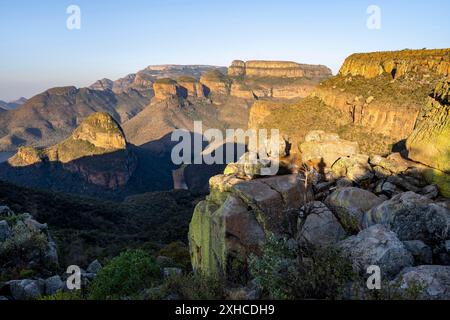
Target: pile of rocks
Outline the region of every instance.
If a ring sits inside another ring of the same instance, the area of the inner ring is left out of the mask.
[[[61,291],[68,291],[66,280],[71,275],[66,273],[58,275],[59,267],[57,247],[50,234],[47,224],[38,223],[29,213],[15,214],[8,206],[0,206],[0,272],[3,277],[9,277],[14,274],[22,274],[24,278],[10,280],[0,284],[0,300],[32,300],[55,294]],[[95,278],[96,274],[102,267],[99,261],[95,260],[85,270],[81,269],[80,277],[82,286],[86,285]],[[31,273],[32,277],[26,274]]]
[[[253,254],[258,255],[270,234],[289,239],[288,243],[315,248],[334,247],[352,262],[354,270],[367,277],[367,267],[374,265],[380,267],[384,279],[400,285],[400,289],[405,290],[419,283],[425,288],[421,294],[422,299],[450,299],[450,200],[439,195],[439,188],[434,185],[429,185],[423,177],[421,165],[407,160],[396,152],[386,157],[360,154],[357,143],[341,140],[338,135],[314,130],[300,150],[305,151],[301,171],[272,177],[260,176],[261,165],[252,167],[247,162],[245,156],[237,163],[228,166],[224,174],[210,178],[210,195],[197,205],[190,226],[189,237],[192,263],[195,270],[212,275],[222,275],[230,283],[250,290],[251,278],[248,273],[247,258]],[[285,150],[285,143],[279,142],[280,150]]]
[[[323,141],[316,141],[317,150],[311,151],[326,161],[320,172],[316,164],[321,162],[307,159],[309,173],[315,175],[316,179],[312,179],[315,201],[307,204],[300,210],[297,239],[300,243],[316,246],[330,245],[339,248],[343,255],[351,260],[355,268],[364,276],[368,266],[375,265],[379,266],[385,278],[400,283],[400,288],[405,289],[417,282],[422,283],[426,288],[420,297],[426,299],[450,299],[450,200],[439,195],[438,186],[428,184],[422,174],[422,165],[406,160],[397,152],[384,157],[377,155],[370,156],[359,154],[348,148],[330,149],[322,148]],[[308,148],[315,149],[308,141]]]

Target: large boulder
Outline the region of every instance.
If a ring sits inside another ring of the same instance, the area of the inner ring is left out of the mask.
[[[57,275],[46,279],[45,282],[45,295],[53,295],[60,291],[64,290],[65,286],[65,284],[62,280],[60,276]]]
[[[333,192],[325,201],[328,206],[337,216],[345,230],[351,233],[356,233],[362,229],[362,222],[364,213],[368,210],[382,203],[383,199],[366,190],[353,187],[348,187],[346,188],[340,188]]]
[[[364,215],[363,222],[364,228],[376,224],[382,224],[386,226],[396,233],[401,240],[421,240],[430,245],[437,245],[445,243],[445,240],[450,239],[450,210],[443,206],[437,204],[424,196],[411,192],[407,192],[395,196],[391,199],[371,209]]]
[[[338,178],[341,177],[347,177],[352,181],[359,184],[370,181],[374,176],[373,170],[369,164],[369,157],[366,155],[359,154],[348,157],[343,157],[338,160],[333,164],[332,169],[333,175]]]
[[[11,235],[11,230],[9,225],[7,221],[3,220],[4,221],[0,221],[0,242],[2,242],[8,239]]]
[[[399,285],[401,291],[419,287],[423,289],[419,293],[419,299],[426,300],[450,300],[450,266],[430,265],[424,265],[422,266],[405,268],[397,277],[393,282],[395,285]]]
[[[290,232],[290,226],[296,226],[298,208],[312,200],[312,193],[304,184],[300,177],[296,175],[279,176],[248,181],[231,176],[218,175],[210,179],[210,195],[196,206],[189,228],[189,238],[192,263],[194,270],[216,276],[224,276],[230,281],[246,281],[248,276],[247,259],[250,254],[259,254],[268,234],[272,233],[283,235]]]
[[[402,269],[413,265],[413,257],[406,249],[401,241],[397,238],[396,234],[390,231],[382,225],[375,225],[360,232],[358,235],[350,237],[342,241],[337,245],[343,256],[349,258],[352,262],[354,269],[362,274],[366,274],[368,267],[372,265],[379,266],[383,275],[391,279],[397,275]]]
[[[314,247],[324,247],[336,244],[338,242],[344,239],[346,233],[335,216],[323,202],[315,201],[302,207],[300,211],[301,215],[298,221],[298,243],[306,245],[311,245]]]
[[[305,138],[305,142],[300,145],[301,155],[302,153],[302,160],[305,164],[310,161],[320,161],[323,170],[330,170],[333,164],[340,158],[358,154],[359,148],[358,143],[340,139],[337,134],[327,133],[320,131],[310,131]]]
[[[11,296],[15,300],[34,300],[40,298],[45,292],[45,281],[41,280],[32,280],[26,279],[24,280],[15,280],[7,282],[6,284],[9,288]]]

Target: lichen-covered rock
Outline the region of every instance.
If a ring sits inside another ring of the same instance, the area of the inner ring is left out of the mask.
[[[311,245],[314,247],[324,247],[334,245],[345,237],[346,233],[333,213],[329,210],[327,206],[321,202],[315,201],[302,207],[300,211],[301,215],[298,220],[298,240],[300,244]]]
[[[299,176],[295,175],[278,176],[250,181],[239,179],[232,175],[228,176],[220,175],[210,179],[210,195],[196,206],[189,228],[189,237],[192,265],[195,270],[215,276],[224,275],[230,281],[245,280],[248,276],[247,259],[250,254],[258,254],[268,234],[273,233],[282,235],[288,232],[290,226],[295,225],[297,216],[292,213],[313,198],[310,189],[305,187],[304,183]]]
[[[355,233],[362,229],[362,221],[364,213],[368,210],[378,205],[384,201],[372,193],[366,190],[353,187],[348,187],[346,188],[341,188],[335,191],[329,196],[327,198],[325,202],[328,206],[336,215],[347,232]]]
[[[407,161],[402,159],[400,155],[401,154],[395,153],[397,154],[392,154],[386,158],[382,157],[378,155],[374,155],[370,157],[370,163],[374,166],[378,166],[387,170],[391,172],[391,173],[398,174],[405,172],[409,167],[408,163]]]
[[[6,284],[9,288],[11,295],[14,300],[34,300],[40,298],[45,292],[45,282],[42,280],[32,280],[26,279],[24,280],[15,280],[7,282]]]
[[[0,238],[0,277],[9,278],[13,271],[26,269],[47,273],[53,272],[58,266],[58,257],[56,245],[47,229],[46,224],[41,224],[36,221],[28,214],[14,215],[7,221],[0,221],[0,227],[4,227],[7,232],[7,236],[3,240]],[[3,235],[0,229],[0,237]]]
[[[343,157],[338,160],[333,164],[331,169],[335,177],[345,177],[345,176],[355,183],[360,184],[370,181],[374,176],[373,170],[369,164],[369,156],[359,154],[348,157]]]
[[[430,265],[424,265],[422,266],[405,268],[397,277],[393,282],[394,284],[398,284],[401,290],[407,290],[413,287],[418,287],[422,288],[418,298],[424,300],[450,300],[450,266]]]
[[[414,258],[415,262],[415,265],[422,265],[426,264],[429,265],[433,263],[433,254],[432,249],[423,242],[424,241],[418,240],[411,240],[409,241],[403,241],[403,243],[406,249],[411,253]]]
[[[56,275],[49,278],[45,279],[45,295],[53,295],[60,291],[64,290],[65,286],[65,284],[62,280],[60,276]]]
[[[382,224],[386,226],[396,233],[401,240],[421,240],[427,244],[436,245],[450,239],[450,210],[435,203],[426,197],[410,192],[399,194],[366,212],[363,219],[363,225],[366,227],[377,224]]]
[[[449,100],[450,92],[450,80],[439,82],[433,93],[428,99],[426,105],[421,111],[415,128],[413,132],[407,140],[408,157],[416,161],[424,164],[441,172],[432,173],[430,177],[442,175],[448,177],[443,179],[429,179],[429,183],[436,183],[441,189],[442,194],[450,197],[450,186],[448,183],[450,179],[450,142],[450,104]]]
[[[352,261],[355,270],[363,274],[367,273],[367,268],[372,265],[379,266],[383,275],[391,279],[397,275],[402,269],[413,264],[413,258],[410,253],[406,250],[402,242],[397,238],[396,234],[390,231],[381,225],[375,225],[362,231],[357,235],[346,239],[338,243],[338,247],[341,251],[342,255],[348,258]]]
[[[359,148],[358,143],[344,140],[341,140],[337,134],[326,133],[323,131],[311,131],[305,138],[305,142],[300,145],[300,150],[302,154],[302,161],[306,163],[313,160],[320,160],[323,170],[330,170],[332,166],[339,158],[346,157],[358,154]]]

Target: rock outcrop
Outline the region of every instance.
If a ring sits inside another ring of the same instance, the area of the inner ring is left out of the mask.
[[[177,82],[171,79],[167,78],[162,78],[164,79],[159,79],[153,84],[153,88],[155,95],[155,99],[160,100],[166,100],[168,99],[177,97],[178,93],[178,87]]]
[[[343,255],[348,257],[353,263],[354,268],[362,274],[366,273],[369,266],[375,265],[379,266],[384,276],[393,279],[402,269],[413,265],[413,257],[406,249],[401,241],[397,237],[395,233],[390,231],[382,225],[375,225],[362,231],[357,235],[346,239],[342,241],[337,245],[343,253]]]
[[[221,275],[232,281],[248,279],[247,258],[250,254],[258,254],[268,235],[272,233],[282,235],[289,232],[289,228],[297,229],[296,215],[292,212],[311,199],[311,191],[306,187],[300,176],[294,175],[278,176],[247,181],[240,179],[233,175],[228,176],[221,175],[210,178],[210,194],[205,201],[200,202],[196,208],[190,225],[189,236],[191,255],[194,270],[217,276]]]
[[[430,167],[430,169],[424,169],[425,176],[428,177],[429,181],[436,184],[440,187],[441,193],[450,196],[450,102],[449,98],[450,94],[450,81],[446,80],[438,83],[431,96],[429,97],[425,106],[421,111],[414,130],[407,140],[406,144],[408,152],[408,157],[413,160],[424,164]]]
[[[331,69],[321,65],[314,65],[300,64],[288,61],[266,61],[258,60],[245,62],[238,60],[234,60],[228,70],[228,75],[233,77],[237,76],[258,77],[284,77],[291,78],[314,77],[328,77],[332,75]]]
[[[54,271],[58,268],[58,256],[55,242],[53,240],[46,224],[42,224],[33,219],[31,215],[27,213],[21,214],[16,214],[8,209],[8,217],[0,213],[0,276],[4,279],[9,276],[15,271],[26,270],[31,270],[44,274],[48,274]]]
[[[366,78],[373,78],[383,74],[388,74],[395,79],[402,77],[409,73],[420,73],[427,74],[432,73],[445,76],[450,75],[450,49],[443,49],[441,50],[409,50],[386,52],[381,52],[354,54],[347,58],[342,67],[339,73],[344,76],[348,75],[355,76],[362,76]]]
[[[300,145],[300,149],[303,162],[305,163],[309,161],[317,163],[317,166],[321,166],[321,171],[329,170],[332,166],[339,158],[349,156],[355,155],[358,153],[359,149],[358,143],[350,141],[342,140],[340,138],[337,134],[332,133],[328,133],[319,130],[317,131],[311,131],[305,138],[305,142]]]
[[[12,167],[28,167],[54,163],[60,163],[66,169],[72,172],[79,174],[89,182],[97,185],[109,188],[115,188],[125,185],[131,176],[136,166],[134,157],[128,148],[125,136],[119,124],[109,115],[105,113],[95,113],[88,117],[72,134],[69,138],[54,146],[44,149],[24,148],[20,148],[16,155],[9,159],[7,163]],[[99,167],[92,158],[111,155],[110,161]]]

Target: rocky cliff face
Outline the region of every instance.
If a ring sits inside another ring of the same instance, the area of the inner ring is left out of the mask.
[[[421,110],[414,130],[407,140],[408,157],[416,161],[424,164],[437,170],[428,172],[431,180],[440,185],[446,195],[450,196],[450,105],[449,101],[450,91],[450,81],[446,80],[439,83],[434,90],[432,94],[427,100],[426,104]]]
[[[357,54],[352,55],[346,59],[341,69],[339,74],[343,76],[351,75],[352,76],[362,76],[369,79],[385,74],[390,75],[393,79],[397,79],[408,74],[424,74],[429,76],[433,74],[442,76],[446,76],[450,74],[450,49],[444,49],[440,50],[408,50],[388,52],[380,52]]]
[[[239,279],[245,281],[248,275],[247,264],[247,257],[253,253],[259,253],[269,233],[283,234],[287,233],[292,222],[292,210],[302,205],[311,197],[310,190],[306,189],[303,181],[295,175],[273,177],[251,181],[242,180],[234,175],[220,175],[211,178],[210,183],[211,192],[205,201],[200,202],[195,209],[190,226],[189,235],[192,263],[195,270],[214,276],[225,275],[230,282]]]
[[[234,60],[228,70],[228,75],[233,77],[237,76],[260,77],[284,77],[291,78],[314,77],[329,77],[333,74],[330,69],[324,66],[318,65],[309,65],[286,61],[249,61],[245,62],[240,60]]]
[[[436,84],[446,73],[449,49],[442,50],[412,50],[351,55],[342,66],[339,75],[324,81],[314,89],[310,97],[290,105],[271,103],[256,103],[251,110],[250,119],[250,127],[277,128],[293,137],[294,142],[301,143],[304,136],[303,126],[329,131],[338,132],[344,139],[358,141],[362,151],[370,153],[387,153],[392,146],[405,139],[412,133],[424,102]],[[328,123],[336,127],[330,129]],[[398,64],[396,69],[392,60]]]
[[[63,168],[75,173],[79,174],[89,182],[96,185],[109,188],[115,188],[125,185],[131,177],[136,165],[133,156],[127,148],[127,143],[124,135],[118,123],[109,115],[105,113],[95,113],[87,118],[72,134],[69,138],[54,146],[40,150],[32,148],[20,148],[17,154],[8,160],[8,164],[13,167],[22,167],[39,166],[48,163],[58,163],[62,164]],[[103,162],[100,164],[90,159],[111,154],[109,163]]]

